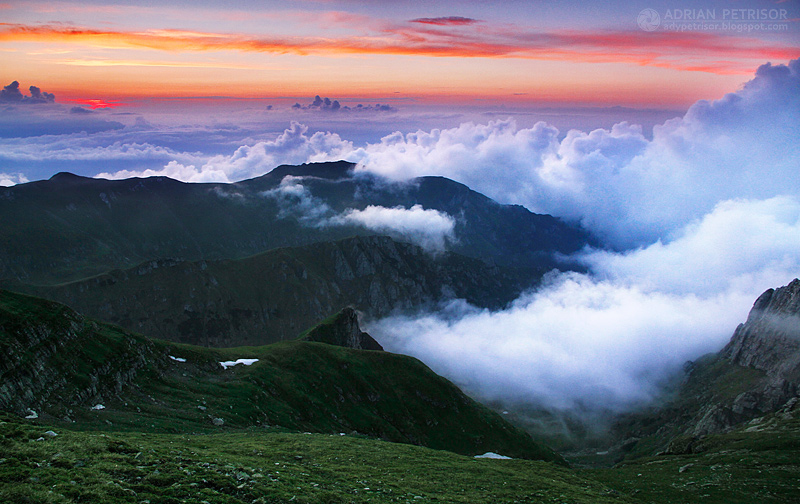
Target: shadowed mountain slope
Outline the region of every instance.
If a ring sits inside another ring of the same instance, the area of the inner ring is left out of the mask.
[[[49,284],[93,276],[110,270],[129,268],[146,261],[169,258],[192,261],[242,258],[279,247],[301,245],[375,233],[359,224],[330,218],[349,210],[362,210],[371,205],[407,209],[415,206],[447,213],[455,222],[449,249],[464,255],[498,264],[541,269],[556,266],[555,254],[568,254],[581,248],[590,240],[584,231],[547,215],[536,215],[519,206],[502,205],[454,181],[437,177],[425,177],[397,184],[375,176],[353,173],[354,164],[338,162],[279,167],[265,176],[233,184],[187,184],[163,177],[105,180],[60,173],[50,179],[0,189],[0,278],[14,278],[27,283]],[[287,176],[294,184],[288,194],[280,184]]]
[[[115,271],[81,281],[43,287],[6,283],[5,287],[62,302],[85,314],[138,332],[173,341],[216,347],[264,344],[294,338],[301,332],[321,321],[330,314],[350,305],[370,316],[384,316],[395,310],[405,310],[431,305],[442,299],[463,298],[478,306],[498,308],[511,301],[526,287],[525,278],[538,276],[529,271],[521,274],[516,270],[488,265],[481,261],[449,252],[431,256],[418,246],[373,236],[348,238],[343,240],[275,250],[238,260],[188,262],[172,260],[150,261],[127,270]]]

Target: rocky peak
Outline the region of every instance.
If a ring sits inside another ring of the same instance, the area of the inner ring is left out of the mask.
[[[769,289],[756,300],[746,322],[738,326],[730,342],[722,351],[722,356],[739,365],[759,369],[771,376],[794,381],[800,381],[800,280],[795,279],[789,285],[776,289]]]
[[[332,317],[324,321],[319,325],[309,331],[302,339],[305,341],[318,342],[355,349],[364,350],[375,350],[382,351],[383,347],[366,332],[361,331],[358,321],[358,316],[355,310],[351,307],[347,307]]]

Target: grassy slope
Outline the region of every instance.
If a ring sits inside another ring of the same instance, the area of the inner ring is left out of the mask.
[[[6,417],[0,425],[0,500],[5,502],[66,503],[78,502],[163,503],[196,502],[221,503],[415,503],[434,502],[469,503],[511,503],[522,502],[594,504],[635,502],[600,484],[584,478],[567,469],[546,462],[517,460],[480,460],[443,451],[348,436],[268,432],[261,429],[212,434],[158,434],[138,432],[78,432],[58,426],[37,425]],[[44,433],[51,428],[59,435],[52,437]]]
[[[754,420],[729,433],[707,436],[685,453],[642,458],[622,464],[612,469],[581,471],[584,475],[592,477],[642,502],[662,504],[692,504],[697,502],[727,504],[778,504],[798,502],[800,475],[800,411],[795,408]]]

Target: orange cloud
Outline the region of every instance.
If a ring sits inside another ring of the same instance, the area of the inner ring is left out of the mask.
[[[306,55],[311,54],[336,55],[365,54],[408,55],[434,57],[474,58],[515,58],[587,62],[615,62],[721,74],[750,73],[754,63],[766,60],[787,60],[800,57],[800,46],[771,44],[755,38],[721,35],[705,32],[581,31],[525,32],[509,29],[462,29],[457,22],[418,26],[401,25],[390,27],[371,33],[334,38],[307,36],[285,37],[260,37],[241,34],[204,32],[170,29],[135,31],[104,30],[58,25],[29,25],[0,23],[0,42],[72,43],[104,48],[131,48],[175,52],[232,51]]]

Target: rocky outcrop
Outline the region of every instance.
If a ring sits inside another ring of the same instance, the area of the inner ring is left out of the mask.
[[[796,279],[788,285],[777,289],[769,289],[757,299],[745,323],[738,326],[730,342],[722,351],[722,355],[737,365],[751,367],[764,371],[770,376],[797,382],[800,378],[800,280]]]
[[[800,392],[800,280],[795,279],[789,285],[764,292],[755,302],[745,322],[737,327],[730,341],[718,354],[719,364],[728,363],[734,372],[741,368],[740,376],[749,376],[749,380],[740,379],[739,390],[732,398],[705,402],[691,431],[695,437],[724,431],[743,422],[780,410]],[[709,384],[719,390],[727,385],[719,378],[716,383]]]
[[[382,351],[383,347],[366,332],[361,331],[358,321],[358,316],[355,310],[351,307],[347,307],[331,318],[311,330],[304,336],[301,339],[305,341],[314,342],[318,342],[360,350],[373,350]]]

